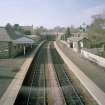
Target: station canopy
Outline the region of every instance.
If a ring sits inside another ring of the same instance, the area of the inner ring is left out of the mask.
[[[0,27],[0,41],[5,42],[11,42],[17,44],[34,44],[35,42],[33,39],[22,33],[15,31],[9,31],[4,27]]]
[[[19,38],[13,41],[13,43],[18,44],[34,44],[35,42],[31,39],[26,37],[22,37],[20,38]]]

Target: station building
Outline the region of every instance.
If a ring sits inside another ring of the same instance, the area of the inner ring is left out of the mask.
[[[72,33],[72,36],[68,38],[67,37],[67,42],[70,48],[74,48],[72,49],[76,52],[79,52],[81,48],[82,49],[85,48],[90,48],[90,42],[88,38],[86,33]]]
[[[35,42],[33,40],[25,35],[24,35],[19,32],[9,33],[5,27],[0,27],[0,58],[9,58],[17,56],[18,54],[23,52],[25,54],[26,47],[30,45],[30,46]]]
[[[31,26],[21,26],[21,27],[24,31],[28,32],[28,31],[32,33],[30,34],[34,34],[34,29],[33,25]]]

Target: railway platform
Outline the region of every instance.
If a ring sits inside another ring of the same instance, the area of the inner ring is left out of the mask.
[[[71,70],[81,82],[83,85],[88,91],[97,102],[100,105],[105,105],[105,79],[104,81],[105,75],[105,68],[103,68],[91,62],[86,59],[84,59],[81,55],[76,53],[69,48],[64,44],[59,41],[54,43],[56,44],[55,45],[57,50],[62,57],[65,61],[68,66]]]
[[[24,61],[24,62],[21,66],[19,71],[18,69],[18,71],[14,76],[8,85],[7,89],[5,91],[1,97],[0,100],[0,105],[14,105],[15,100],[17,96],[22,84],[27,72],[32,61],[35,55],[41,46],[44,42],[44,41],[40,43],[38,47],[36,47],[34,51],[28,56],[27,57]]]

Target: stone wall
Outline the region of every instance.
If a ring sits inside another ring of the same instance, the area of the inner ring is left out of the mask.
[[[23,45],[15,44],[17,45],[13,44],[11,46],[11,57],[15,57],[20,53],[23,51]]]
[[[0,58],[8,58],[9,54],[9,49],[8,42],[0,42]]]
[[[17,55],[23,51],[23,45],[18,45],[20,44],[16,45],[10,42],[0,42],[0,58],[2,59],[7,58],[11,58],[12,56],[12,58],[17,56]]]
[[[81,55],[93,62],[103,67],[105,67],[105,58],[101,57],[91,53],[84,50],[81,50]]]

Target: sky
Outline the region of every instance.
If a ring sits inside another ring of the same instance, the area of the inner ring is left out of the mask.
[[[98,14],[104,11],[105,9],[105,0],[0,0],[0,25],[6,25],[4,24],[9,23],[13,24],[17,23],[21,25],[31,25],[33,24],[35,26],[44,26],[50,28],[57,26],[65,26],[65,27],[73,25],[76,26],[78,26],[85,22],[87,24],[91,23],[91,16],[97,14]]]

